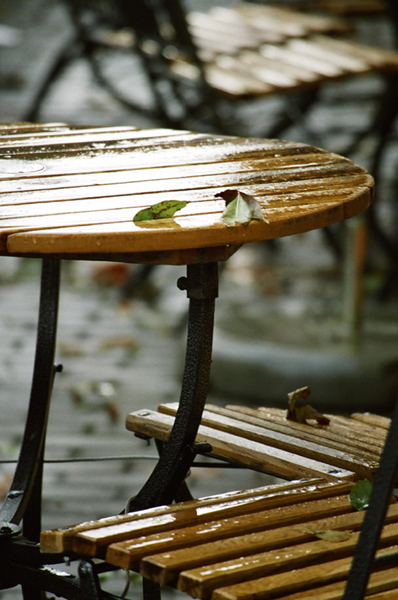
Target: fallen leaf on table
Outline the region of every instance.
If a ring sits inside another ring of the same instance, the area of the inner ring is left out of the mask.
[[[311,390],[310,386],[305,386],[307,387],[300,388],[288,394],[288,408],[286,416],[287,419],[299,423],[308,424],[307,421],[312,420],[316,420],[319,425],[329,425],[330,419],[312,407],[311,405],[307,404],[303,406],[297,406],[296,403],[297,399],[306,400],[311,394]]]
[[[352,506],[358,511],[364,510],[369,507],[369,502],[373,487],[371,482],[367,479],[363,479],[355,484],[350,493],[349,498]]]
[[[226,207],[222,215],[222,222],[229,227],[233,226],[237,223],[243,224],[247,224],[252,220],[261,220],[268,222],[263,215],[261,207],[257,200],[253,197],[237,190],[228,189],[215,195],[216,197],[220,197],[224,199],[226,203]]]
[[[308,533],[315,535],[316,537],[325,541],[336,543],[342,542],[348,540],[352,532],[348,531],[326,530],[321,531],[313,530],[308,530]]]
[[[185,207],[187,203],[186,201],[170,200],[172,201],[165,201],[154,204],[147,208],[141,210],[137,212],[133,219],[133,223],[134,222],[153,220],[170,218],[174,216],[175,212]]]

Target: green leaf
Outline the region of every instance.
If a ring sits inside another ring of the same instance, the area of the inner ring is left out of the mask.
[[[365,479],[356,483],[352,489],[349,495],[350,502],[355,509],[359,511],[366,509],[369,505],[369,501],[372,491],[373,486],[369,480]]]
[[[133,219],[133,223],[134,222],[153,220],[170,218],[174,216],[175,212],[185,207],[187,203],[186,201],[170,200],[172,201],[165,201],[157,203],[145,209],[143,209],[137,212]]]
[[[252,219],[262,220],[268,222],[263,215],[261,207],[257,200],[253,197],[237,190],[226,190],[223,192],[216,194],[216,197],[222,197],[226,203],[226,207],[222,215],[222,222],[229,227],[233,226],[238,223],[247,225]]]

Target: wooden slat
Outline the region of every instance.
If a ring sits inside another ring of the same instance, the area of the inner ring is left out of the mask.
[[[327,585],[331,582],[344,582],[351,566],[352,556],[341,559],[323,562],[317,565],[296,569],[283,573],[283,577],[279,574],[253,580],[230,586],[221,587],[214,591],[211,597],[212,600],[271,600],[275,598],[283,598],[283,600],[297,600],[291,595],[299,590],[305,591],[314,589],[322,594],[322,587]],[[393,588],[395,595],[397,590],[396,569],[391,569],[385,572],[382,571],[378,574],[371,577],[371,581],[375,590]],[[398,552],[398,546],[392,545],[385,550],[379,551],[378,555],[388,554],[392,552]],[[326,596],[326,599],[316,593],[316,598],[322,600],[332,600]],[[303,595],[300,600],[304,600],[307,596]],[[336,597],[341,600],[341,596]]]
[[[351,480],[355,478],[353,471],[338,467],[327,463],[302,456],[296,453],[274,447],[260,442],[249,440],[244,441],[240,436],[201,425],[196,438],[196,442],[209,442],[212,446],[214,455],[224,457],[260,471],[283,478],[289,479],[303,477],[323,477],[329,480],[345,478]],[[167,440],[174,422],[174,417],[145,409],[128,414],[126,421],[126,425],[128,429],[163,441]]]
[[[350,418],[335,414],[331,415],[325,414],[332,419],[332,429],[339,436],[351,438],[353,440],[358,440],[365,444],[369,442],[368,447],[381,450],[384,444],[386,433],[383,429],[363,422],[359,422],[358,419]],[[266,418],[275,419],[285,421],[286,415],[286,410],[260,406],[257,411]],[[246,407],[231,405],[226,407],[232,410],[236,410],[244,414],[248,411]],[[299,424],[291,423],[291,427],[295,427],[301,429]]]
[[[311,431],[312,427],[307,425],[302,425],[300,432],[289,431],[289,421],[282,431],[277,427],[267,428],[267,424],[258,420],[252,420],[240,421],[234,417],[233,411],[227,411],[217,410],[211,406],[203,412],[201,423],[205,426],[214,429],[213,437],[217,437],[217,431],[222,431],[240,437],[243,445],[249,440],[264,444],[292,453],[292,464],[297,454],[310,459],[326,463],[337,468],[352,471],[360,478],[367,478],[371,481],[378,466],[378,456],[364,450],[356,452],[344,445],[344,439],[340,439],[340,446],[330,445],[321,436],[311,439],[311,435],[305,435],[306,429]],[[161,405],[158,410],[165,414],[175,416],[178,408],[178,403]],[[222,456],[228,459],[228,447],[227,454]],[[303,430],[304,436],[300,435]]]
[[[287,34],[296,35],[300,31],[296,28],[300,26],[302,32],[306,35],[316,32],[335,33],[346,33],[352,30],[352,25],[343,20],[328,16],[312,15],[305,15],[301,14],[297,11],[290,10],[285,7],[256,5],[245,3],[241,3],[231,9],[238,12],[240,16],[246,19],[257,27],[261,24],[265,27],[270,27],[269,23],[272,23],[272,27],[281,27]]]
[[[334,157],[325,153],[313,151],[309,146],[306,152],[302,151],[296,155],[267,156],[267,152],[257,159],[248,160],[236,158],[231,160],[198,162],[187,164],[156,166],[147,165],[136,168],[131,163],[127,164],[121,155],[121,165],[117,169],[97,170],[96,175],[96,184],[107,185],[115,183],[132,183],[160,179],[166,181],[178,178],[206,176],[229,173],[234,174],[245,173],[249,171],[262,172],[270,172],[285,169],[297,168],[301,166],[305,168],[325,165],[326,169]],[[56,189],[66,187],[73,187],[86,186],[92,184],[92,172],[67,172],[50,170],[46,167],[43,173],[35,175],[31,174],[28,178],[21,178],[18,182],[18,191],[37,189]],[[15,184],[12,176],[4,177],[0,179],[0,192],[15,192]]]
[[[258,544],[264,544],[264,538],[268,539],[271,530],[293,525],[307,521],[310,514],[313,520],[349,513],[353,511],[348,498],[348,493],[344,495],[306,501],[297,500],[291,504],[252,513],[246,513],[219,520],[210,517],[204,524],[174,530],[154,535],[142,536],[137,535],[132,539],[122,542],[111,544],[108,548],[106,557],[108,562],[124,568],[136,568],[140,560],[150,555],[150,579],[163,583],[169,583],[173,580],[171,563],[167,562],[167,574],[160,565],[161,560],[173,560],[173,564],[179,564],[182,570],[217,560],[225,560],[237,554],[241,556],[254,553]],[[156,569],[154,555],[167,550],[167,555],[156,558]],[[146,575],[146,567],[142,564],[142,573]],[[155,570],[159,573],[155,577]],[[300,533],[306,535],[304,531]]]
[[[365,16],[371,16],[385,13],[387,10],[387,3],[383,0],[302,0],[294,3],[295,10],[304,10],[317,11],[321,10],[344,17],[356,15]],[[287,5],[289,5],[289,0],[288,0]]]
[[[396,600],[398,591],[397,587],[396,572],[396,568],[373,572],[370,576],[365,597],[374,600]],[[339,581],[326,585],[317,585],[315,581],[312,588],[292,594],[283,595],[283,600],[342,600],[346,584],[346,581]]]
[[[309,85],[320,85],[329,80],[379,71],[398,70],[398,53],[331,37],[334,33],[345,33],[352,28],[347,22],[338,19],[300,13],[283,8],[246,4],[232,7],[215,7],[205,13],[194,12],[188,15],[188,21],[192,35],[204,65],[207,81],[218,91],[231,97],[263,96],[286,90],[293,91]],[[248,52],[256,56],[257,65],[251,66],[247,59]],[[175,66],[177,73],[184,77],[184,69],[180,61]],[[261,57],[265,60],[263,65],[258,61]],[[188,68],[189,78],[193,70]]]
[[[33,205],[44,202],[56,202],[60,200],[95,198],[111,198],[118,195],[127,195],[145,197],[145,194],[161,194],[167,188],[169,194],[183,191],[187,196],[197,190],[208,190],[208,195],[206,199],[215,199],[212,191],[222,189],[226,186],[237,187],[256,185],[263,186],[290,178],[298,182],[306,181],[310,187],[311,183],[325,177],[347,178],[347,185],[349,176],[362,175],[361,170],[352,168],[351,164],[337,161],[329,161],[328,165],[316,164],[301,167],[292,165],[283,169],[260,169],[254,172],[249,171],[233,173],[219,173],[212,175],[205,174],[196,176],[188,174],[182,178],[150,179],[150,172],[146,179],[143,175],[142,180],[128,182],[103,185],[100,190],[91,182],[84,186],[73,187],[69,186],[65,189],[41,189],[37,190],[8,192],[7,194],[0,194],[0,203],[13,205],[18,204],[25,204]],[[139,200],[138,206],[145,205],[149,199]],[[337,194],[339,189],[337,184],[335,190]],[[111,200],[107,205],[111,208]]]
[[[391,422],[390,418],[370,413],[353,413],[352,418],[363,423],[370,425],[373,427],[379,428],[386,431],[389,429]]]
[[[269,510],[276,505],[284,506],[314,498],[330,497],[342,491],[337,487],[318,487],[296,488],[292,486],[289,490],[285,490],[283,495],[274,490],[261,489],[262,494],[247,495],[240,498],[227,498],[224,502],[210,503],[204,505],[200,502],[186,510],[178,503],[176,512],[171,505],[169,512],[157,519],[149,518],[102,528],[80,532],[73,538],[72,547],[74,551],[96,557],[105,557],[106,552],[109,545],[131,539],[135,536],[149,535],[165,531],[173,531],[177,529],[224,518],[238,517],[262,510]]]
[[[274,554],[273,564],[280,560],[277,556],[289,553],[299,552],[302,557],[308,555],[308,545],[312,553],[315,546],[319,552],[321,546],[313,532],[335,531],[344,532],[349,537],[344,551],[355,548],[355,537],[351,532],[360,530],[363,520],[363,513],[353,512],[333,514],[333,510],[324,518],[318,519],[316,506],[312,514],[312,507],[308,507],[307,514],[303,513],[301,520],[269,530],[265,527],[259,533],[251,533],[251,523],[247,524],[246,535],[231,536],[218,542],[208,543],[205,534],[202,541],[193,540],[190,547],[175,551],[172,544],[164,554],[154,554],[148,545],[147,556],[142,560],[140,571],[142,575],[158,583],[173,585],[177,582],[178,576],[182,573],[180,581],[186,577],[193,579],[192,572],[206,572],[204,579],[212,584],[209,585],[218,587],[216,571],[220,573],[225,566],[226,579],[229,579],[228,571],[234,565],[238,573],[240,561],[246,567],[249,562],[253,565],[258,561],[263,563],[266,553]],[[398,513],[398,508],[395,504],[390,511],[387,520],[396,524]],[[341,552],[343,548],[341,542],[331,543],[331,548]],[[290,566],[288,562],[282,566],[284,570],[288,570]],[[340,498],[341,508],[347,500]],[[317,560],[317,555],[311,554],[311,560]],[[226,583],[220,578],[219,582],[223,587]],[[189,593],[195,596],[196,591],[189,590]],[[184,575],[187,571],[191,571],[191,576]],[[252,579],[250,573],[247,579]],[[128,550],[127,542],[124,547]]]
[[[369,436],[367,427],[361,430],[354,429],[354,434],[350,428],[352,419],[347,419],[347,427],[342,427],[335,415],[328,415],[331,423],[327,426],[320,426],[315,423],[303,424],[287,420],[285,411],[279,409],[275,412],[265,407],[253,408],[235,405],[228,405],[224,408],[212,405],[206,405],[206,409],[215,413],[234,417],[246,422],[260,424],[269,429],[287,433],[301,439],[322,444],[335,449],[343,448],[354,455],[364,456],[374,460],[378,460],[382,451],[385,435],[380,435],[376,438]]]
[[[177,586],[179,590],[189,594],[196,598],[208,598],[214,590],[214,600],[228,597],[228,593],[233,593],[242,600],[252,598],[257,590],[255,598],[261,598],[265,592],[288,592],[290,585],[292,591],[313,583],[328,583],[336,576],[334,572],[337,565],[341,573],[340,577],[345,575],[360,533],[353,532],[348,539],[337,543],[321,540],[252,555],[241,561],[227,561],[185,571],[180,574]],[[398,523],[385,525],[381,537],[381,545],[385,547],[393,545],[397,538],[398,530]]]
[[[64,552],[72,550],[76,537],[87,533],[88,537],[94,540],[94,554],[96,530],[107,530],[106,534],[99,532],[99,536],[103,541],[108,533],[114,542],[119,530],[121,534],[128,533],[120,539],[128,539],[130,523],[133,530],[137,528],[135,522],[160,517],[171,514],[175,524],[179,523],[178,513],[183,514],[181,528],[190,523],[194,523],[198,512],[203,514],[206,518],[210,515],[215,518],[221,518],[225,515],[230,517],[231,511],[236,516],[243,512],[247,514],[263,509],[270,509],[295,503],[299,497],[301,501],[310,501],[315,498],[332,497],[339,494],[348,493],[353,485],[348,483],[330,483],[317,479],[302,482],[295,481],[235,492],[231,492],[180,503],[172,506],[162,506],[142,511],[108,517],[71,526],[67,528],[47,531],[41,534],[41,545],[44,552]]]

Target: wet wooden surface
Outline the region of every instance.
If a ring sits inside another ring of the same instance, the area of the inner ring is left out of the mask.
[[[286,419],[286,410],[265,407],[255,408],[231,405],[224,408],[208,404],[203,414],[197,441],[211,443],[214,455],[278,477],[294,478],[319,476],[329,479],[344,478],[353,479],[367,478],[371,481],[377,469],[389,422],[388,418],[373,415],[356,413],[351,418],[328,414],[330,425],[320,426],[313,421],[308,424],[294,422]],[[177,403],[159,405],[157,412],[146,409],[135,411],[127,416],[126,422],[127,428],[137,433],[164,441],[168,438],[178,406]]]
[[[330,225],[364,211],[371,201],[373,180],[365,170],[347,159],[304,144],[271,140],[237,138],[162,129],[141,130],[129,127],[98,128],[70,127],[63,125],[1,125],[0,132],[0,252],[4,254],[36,256],[48,255],[75,258],[120,258],[140,262],[154,261],[152,253],[168,252],[158,262],[184,262],[208,260],[208,256],[188,255],[195,249],[229,253],[229,248],[246,242],[276,238]],[[229,188],[238,189],[257,198],[266,221],[252,221],[247,225],[226,226],[220,219],[226,202],[215,195]],[[185,200],[188,204],[171,219],[134,223],[133,218],[139,210],[165,200]]]
[[[318,86],[328,81],[374,72],[398,71],[398,53],[366,45],[361,45],[346,39],[336,38],[335,34],[344,34],[350,30],[350,24],[337,18],[306,14],[280,7],[273,7],[247,3],[229,7],[215,7],[206,13],[195,12],[188,16],[191,33],[205,67],[206,78],[217,91],[232,97],[261,96],[281,92],[298,90],[309,85]],[[182,74],[186,73],[178,63],[176,70]]]
[[[202,530],[210,522],[228,519],[246,518],[250,515],[265,511],[269,512],[269,517],[264,517],[267,521],[275,524],[275,519],[289,519],[299,498],[308,508],[308,502],[347,494],[353,485],[348,482],[329,483],[318,479],[313,479],[305,482],[296,481],[211,496],[170,506],[161,506],[155,508],[83,523],[66,528],[43,532],[41,536],[41,545],[44,552],[59,552],[80,549],[93,556],[105,554],[108,545],[133,538],[138,529],[142,536],[145,528],[145,536],[167,531],[170,536],[170,531],[203,524]],[[238,530],[245,526],[236,524]]]
[[[351,505],[348,495],[352,485],[347,482],[328,483],[313,480],[305,482],[294,482],[217,496],[155,509],[151,519],[149,510],[122,516],[126,521],[116,528],[104,521],[103,526],[82,531],[81,526],[68,529],[62,544],[62,531],[47,532],[42,535],[42,542],[51,551],[67,550],[71,547],[90,556],[106,557],[107,562],[123,568],[136,570],[153,581],[172,586],[197,598],[228,599],[285,598],[290,600],[309,597],[317,591],[320,598],[334,600],[340,599],[365,512],[358,512]],[[393,502],[390,506],[382,536],[381,554],[395,549],[398,526],[398,505]],[[393,569],[373,573],[368,593],[397,588]],[[332,542],[331,535],[341,536]]]

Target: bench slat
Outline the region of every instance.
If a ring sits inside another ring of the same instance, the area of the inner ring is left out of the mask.
[[[229,410],[236,411],[245,415],[251,415],[280,423],[288,424],[289,428],[295,429],[300,436],[311,431],[311,435],[320,435],[326,439],[329,435],[343,443],[360,447],[364,446],[374,452],[380,454],[383,446],[386,435],[386,431],[380,428],[377,428],[366,423],[360,422],[356,419],[326,414],[331,420],[330,425],[326,428],[322,428],[318,434],[319,429],[306,426],[295,422],[286,420],[286,410],[264,407],[260,407],[257,409],[251,409],[243,406],[231,405],[224,407]]]
[[[344,483],[338,485],[324,482],[318,479],[314,479],[303,482],[293,481],[280,484],[269,485],[253,489],[224,493],[201,498],[197,500],[182,502],[172,506],[173,512],[196,510],[203,507],[212,506],[230,501],[241,503],[246,501],[255,502],[260,498],[268,497],[267,504],[270,508],[289,502],[290,495],[295,502],[298,494],[310,500],[316,494],[331,494],[348,493],[352,486]],[[126,523],[135,520],[153,516],[163,515],[170,512],[170,506],[166,505],[135,512],[102,518],[81,523],[65,528],[59,528],[42,532],[41,537],[41,546],[44,552],[60,552],[72,550],[72,540],[78,533]]]
[[[196,438],[196,442],[208,442],[213,446],[213,455],[224,457],[257,470],[282,478],[295,479],[302,477],[323,477],[328,480],[347,478],[352,481],[356,475],[351,471],[302,456],[296,453],[285,451],[265,444],[250,440],[246,440],[245,444],[240,436],[207,427],[201,425]],[[126,423],[127,428],[150,437],[154,437],[163,441],[167,440],[174,421],[173,417],[145,409],[131,413],[127,416]]]
[[[253,588],[249,595],[247,591],[251,586],[247,583],[252,580],[253,587],[261,586],[260,598],[265,589],[272,590],[281,586],[285,589],[292,573],[296,576],[306,568],[315,570],[316,576],[312,581],[329,583],[328,567],[347,557],[349,564],[359,536],[358,532],[352,532],[348,540],[335,543],[321,540],[258,554],[246,557],[241,561],[227,561],[180,573],[177,586],[179,590],[189,594],[196,598],[208,598],[213,591],[222,586],[229,587],[240,583],[245,590],[244,598],[253,598]],[[393,523],[385,526],[381,536],[381,546],[392,545],[397,539],[398,529],[398,523]],[[283,577],[273,574],[278,571],[283,573]],[[323,561],[318,565],[308,567],[318,561]],[[300,578],[300,585],[304,584],[305,578]],[[270,574],[267,583],[266,574]]]
[[[256,539],[254,532],[260,531],[269,533],[273,528],[278,528],[288,524],[292,525],[307,521],[309,513],[315,519],[325,518],[337,514],[352,512],[352,508],[348,498],[348,494],[309,501],[297,499],[295,503],[252,513],[237,515],[219,520],[215,520],[211,518],[202,525],[189,527],[141,538],[137,535],[134,539],[112,544],[108,548],[106,557],[108,562],[127,568],[135,568],[138,562],[148,554],[152,557],[153,553],[164,552],[167,548],[167,556],[171,558],[171,553],[181,548],[185,549],[176,556],[184,559],[184,550],[189,546],[190,566],[197,566],[191,564],[193,554],[197,549],[197,556],[203,561],[207,560],[207,552],[202,544],[212,542],[208,546],[212,558],[220,552],[220,560],[225,558],[225,554],[230,552],[227,545],[238,536],[242,544],[242,553],[244,553],[243,544],[248,544],[249,554]],[[253,537],[245,541],[247,532],[253,532]],[[167,582],[160,574],[162,584]]]
[[[352,418],[362,423],[366,424],[382,429],[388,430],[391,423],[391,419],[386,417],[369,413],[353,413]]]
[[[211,519],[213,520],[232,517],[270,509],[276,506],[285,506],[308,499],[328,496],[338,493],[338,488],[316,486],[313,490],[310,485],[308,488],[292,488],[287,492],[270,491],[266,488],[260,488],[260,493],[243,496],[239,498],[226,498],[224,502],[220,501],[216,503],[203,505],[202,502],[184,507],[180,502],[176,511],[172,505],[169,510],[157,517],[152,518],[147,516],[139,522],[135,518],[133,522],[127,522],[102,528],[77,533],[74,537],[72,547],[74,551],[94,556],[104,556],[107,548],[110,544],[130,539],[139,532],[143,535],[205,523]]]
[[[324,15],[320,16],[312,14],[301,15],[298,11],[292,11],[285,7],[270,6],[266,7],[253,5],[245,3],[240,3],[235,9],[239,15],[248,18],[251,23],[258,27],[262,24],[265,28],[269,27],[268,23],[273,20],[273,24],[280,23],[282,27],[286,27],[288,23],[290,27],[297,28],[298,23],[304,28],[306,35],[315,32],[346,33],[352,30],[352,26],[347,21],[333,17]],[[296,33],[297,29],[293,29],[292,33]]]
[[[210,600],[270,600],[274,598],[283,598],[283,600],[294,600],[288,595],[301,590],[315,590],[322,593],[322,587],[332,582],[344,582],[348,575],[352,560],[352,555],[342,559],[325,562],[320,564],[289,571],[283,573],[283,577],[279,574],[253,580],[230,586],[221,587],[213,592]],[[378,573],[379,577],[377,580],[374,573],[371,577],[370,586],[372,581],[376,581],[376,590],[385,589],[386,579],[397,594],[396,568],[385,572]],[[398,552],[398,546],[392,546],[378,552],[379,556],[393,552]],[[384,584],[378,587],[381,578]],[[315,598],[320,599],[317,593]],[[308,596],[303,595],[302,600]],[[341,600],[341,595],[336,597]]]
[[[369,597],[373,600],[396,600],[397,596],[397,590],[396,569],[391,568],[385,570],[373,572],[370,577],[365,598]],[[283,595],[283,600],[342,600],[344,590],[346,583],[345,581],[338,581],[327,585],[321,585],[319,588],[316,584],[310,589],[303,591],[286,595]]]
[[[257,409],[233,405],[229,405],[224,408],[213,405],[206,405],[207,409],[217,415],[219,414],[242,420],[240,421],[261,425],[269,429],[296,436],[298,439],[320,444],[335,449],[344,449],[355,456],[366,457],[370,460],[378,460],[382,449],[385,432],[381,432],[377,438],[370,437],[366,432],[367,428],[363,431],[357,432],[353,435],[352,430],[341,426],[334,416],[329,415],[331,422],[327,427],[314,424],[308,425],[286,420],[286,411],[281,411],[276,414],[262,407]],[[158,410],[163,411],[162,404]]]
[[[353,471],[361,478],[367,478],[371,479],[378,466],[378,458],[367,452],[362,452],[360,456],[354,453],[340,450],[346,447],[340,442],[340,449],[325,444],[322,438],[318,441],[309,440],[300,435],[293,435],[286,430],[282,432],[275,427],[268,429],[266,424],[259,421],[253,422],[242,422],[229,416],[232,412],[227,415],[221,411],[212,412],[212,406],[203,412],[202,419],[202,424],[213,429],[240,436],[243,440],[251,440],[303,456],[314,460],[326,462],[341,469]],[[175,416],[178,406],[175,402],[174,404],[160,405],[158,409],[162,413]],[[303,425],[302,430],[310,427]]]
[[[292,548],[301,544],[315,543],[313,531],[358,531],[361,527],[363,519],[363,513],[353,512],[332,516],[333,512],[329,513],[330,517],[315,521],[316,513],[311,512],[312,506],[306,516],[302,514],[302,519],[299,523],[281,527],[270,531],[266,528],[260,533],[255,533],[229,538],[219,542],[205,543],[194,545],[187,549],[173,551],[173,547],[164,554],[149,555],[142,561],[140,570],[141,574],[156,582],[163,584],[176,584],[179,573],[194,569],[211,570],[214,564],[240,559],[244,562],[249,561],[252,555],[256,561],[260,553],[271,551],[286,553]],[[396,504],[390,511],[386,522],[397,521],[398,512]],[[331,546],[338,549],[340,543]],[[342,509],[345,501],[340,499]],[[249,525],[246,531],[250,531]]]

